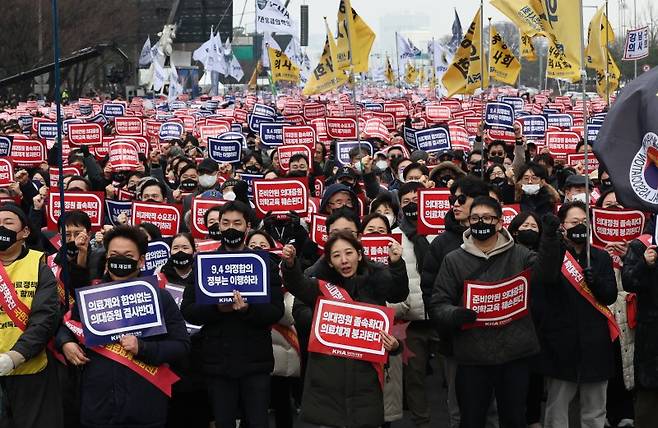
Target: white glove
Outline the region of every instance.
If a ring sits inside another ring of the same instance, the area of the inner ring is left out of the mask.
[[[10,356],[6,353],[2,353],[4,354],[0,354],[0,376],[5,376],[10,374],[14,369],[14,365],[13,361]]]

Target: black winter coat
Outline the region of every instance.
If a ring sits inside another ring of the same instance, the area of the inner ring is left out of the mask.
[[[594,382],[605,381],[612,376],[614,368],[614,354],[606,318],[576,291],[560,271],[561,266],[557,269],[546,269],[546,284],[543,298],[536,307],[541,306],[535,315],[542,350],[538,363],[538,370],[546,376],[571,382]],[[602,304],[607,306],[615,302],[618,293],[611,259],[607,252],[596,248],[591,248],[591,267],[594,274],[594,283],[589,286],[595,298]],[[584,251],[579,256],[570,248],[571,253],[582,267],[586,266],[586,256]],[[563,246],[559,254],[559,260],[562,261],[567,248]]]
[[[144,427],[160,427],[165,425],[167,417],[168,397],[152,384],[130,369],[90,350],[85,350],[85,354],[91,360],[82,367],[80,392],[81,402],[80,416],[82,425],[100,428],[111,427],[133,428]],[[147,364],[158,366],[176,361],[182,358],[189,352],[190,342],[184,321],[175,302],[169,293],[161,289],[157,289],[162,306],[163,316],[167,330],[166,334],[139,339],[139,351],[135,358]],[[57,334],[56,345],[60,350],[65,343],[78,341],[66,326],[61,325]],[[72,318],[76,318],[75,311]]]
[[[273,263],[269,265],[270,303],[249,305],[245,312],[220,312],[216,305],[202,305],[195,302],[195,287],[186,287],[181,306],[181,311],[186,320],[192,324],[203,326],[199,333],[201,341],[201,351],[203,370],[206,375],[237,378],[256,373],[269,373],[273,370],[274,362],[270,327],[284,315],[284,307],[278,267]]]
[[[320,425],[351,428],[364,427],[378,427],[384,423],[384,413],[383,396],[376,371],[371,363],[315,353],[309,353],[305,379],[301,416],[304,422]],[[345,280],[323,260],[315,271],[316,277],[339,285],[344,288],[355,301],[384,306],[387,302],[396,303],[404,301],[408,295],[408,281],[404,259],[392,264],[388,267],[368,261],[362,262],[355,277]],[[309,277],[302,273],[299,261],[291,269],[282,263],[282,273],[285,286],[296,298],[310,308],[314,308],[317,298],[321,296],[316,279]]]
[[[658,270],[655,266],[651,267],[647,265],[644,259],[645,245],[638,240],[633,240],[629,246],[624,262],[622,273],[623,288],[627,291],[637,294],[637,326],[635,330],[635,344],[634,363],[635,383],[640,387],[650,389],[658,389]]]

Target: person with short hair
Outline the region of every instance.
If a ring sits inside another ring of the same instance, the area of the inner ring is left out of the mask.
[[[122,363],[106,357],[81,343],[65,323],[59,327],[55,344],[70,364],[82,368],[80,387],[80,422],[83,427],[119,427],[126,428],[149,427],[162,427],[166,424],[168,397],[148,380]],[[157,288],[166,333],[142,338],[131,335],[122,335],[117,344],[134,359],[151,366],[159,367],[179,360],[187,355],[190,349],[190,342],[185,323],[174,300],[166,290]],[[140,274],[140,268],[144,266],[148,245],[147,237],[137,226],[120,225],[110,230],[104,235],[104,246],[107,253],[103,283],[136,279]],[[77,305],[73,305],[71,312],[66,316],[75,323],[81,320]]]

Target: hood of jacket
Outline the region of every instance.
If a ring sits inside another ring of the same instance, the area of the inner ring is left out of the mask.
[[[359,210],[358,209],[359,206],[357,197],[353,190],[349,187],[339,183],[335,183],[327,187],[321,200],[320,209],[320,213],[326,213],[326,209],[328,204],[329,199],[334,195],[339,192],[347,192],[352,200],[353,205],[353,209]]]
[[[482,252],[475,244],[474,239],[471,235],[471,231],[469,227],[463,234],[463,243],[461,248],[468,253],[478,257],[487,259],[495,255],[505,252],[514,246],[515,242],[509,232],[504,228],[499,231],[496,244],[490,252],[486,253]]]

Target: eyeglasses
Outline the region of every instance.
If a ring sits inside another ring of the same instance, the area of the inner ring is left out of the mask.
[[[568,222],[564,222],[565,225],[574,226],[576,226],[582,224],[586,226],[588,225],[588,223],[586,219],[582,219],[584,220],[573,220]]]
[[[461,206],[463,206],[466,202],[468,197],[464,194],[461,194],[457,196],[455,195],[450,195],[449,199],[450,205],[455,205],[456,201]]]
[[[499,157],[503,157],[505,156],[505,152],[501,151],[496,151],[498,152],[490,152],[490,156],[494,157],[495,156]]]
[[[538,183],[541,181],[541,178],[533,175],[534,176],[524,176],[526,175],[522,176],[520,181],[523,183],[529,184]]]
[[[477,215],[471,215],[467,218],[469,219],[469,223],[472,224],[477,223],[481,221],[486,224],[494,224],[498,222],[499,218],[498,216],[485,215],[481,216]]]

